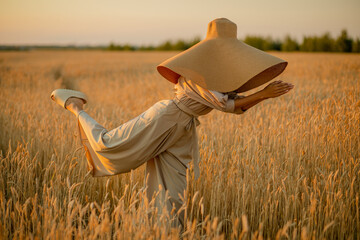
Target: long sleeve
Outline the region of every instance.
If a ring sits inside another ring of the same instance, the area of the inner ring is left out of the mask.
[[[178,84],[174,87],[177,91],[177,95],[185,94],[189,97],[207,106],[221,111],[226,112],[237,114],[241,114],[245,112],[240,109],[235,109],[235,99],[243,96],[235,95],[234,94],[230,97],[230,95],[215,91],[205,89],[192,82],[192,81],[181,76],[179,79]]]
[[[98,123],[84,111],[80,111],[77,117],[79,122],[87,136],[89,136],[88,139],[89,140],[92,147],[93,147],[94,151],[99,151],[107,148],[103,136],[108,132],[103,126]]]

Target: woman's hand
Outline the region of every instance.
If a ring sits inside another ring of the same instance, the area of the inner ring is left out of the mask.
[[[67,109],[71,112],[72,112],[76,117],[79,111],[83,110],[84,101],[81,99],[72,97],[68,99],[65,104],[66,109]]]
[[[274,98],[282,95],[290,91],[294,86],[294,85],[289,83],[283,82],[280,80],[276,81],[275,81],[266,86],[262,91],[265,97],[268,98]]]

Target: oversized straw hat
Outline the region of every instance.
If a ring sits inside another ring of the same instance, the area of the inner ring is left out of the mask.
[[[213,90],[221,92],[229,92],[231,91],[244,92],[259,86],[269,81],[280,74],[284,70],[287,65],[286,61],[250,46],[237,39],[237,28],[236,24],[225,18],[219,18],[212,21],[208,24],[207,34],[206,38],[190,48],[161,63],[157,68],[158,72],[165,78],[171,82],[176,84],[180,76],[190,79],[200,86],[209,90]]]

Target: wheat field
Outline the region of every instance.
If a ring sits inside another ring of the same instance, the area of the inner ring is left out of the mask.
[[[178,229],[169,227],[165,217],[147,219],[147,213],[156,213],[150,198],[146,199],[143,186],[145,165],[131,172],[110,177],[94,178],[87,172],[87,162],[78,137],[75,117],[50,100],[50,93],[57,88],[69,88],[86,92],[90,99],[85,109],[91,116],[108,129],[116,127],[141,113],[158,101],[164,99],[172,99],[174,95],[173,85],[162,78],[156,71],[156,65],[176,53],[170,52],[43,51],[0,52],[0,239],[111,239],[209,239],[360,239],[360,55],[348,54],[304,53],[271,53],[288,61],[289,65],[279,79],[293,83],[295,87],[289,94],[262,102],[241,115],[227,114],[215,110],[199,119],[201,123],[198,128],[200,155],[200,178],[194,182],[193,170],[189,169],[184,204],[186,219],[185,231],[181,234]]]

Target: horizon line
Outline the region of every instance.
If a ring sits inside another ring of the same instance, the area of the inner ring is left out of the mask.
[[[197,39],[203,40],[206,38],[202,38],[200,34],[198,34],[191,38],[181,38],[173,39],[169,38],[165,40],[159,41],[159,43],[138,44],[134,44],[129,42],[123,42],[111,40],[106,43],[83,43],[79,42],[75,43],[74,42],[62,43],[52,43],[48,42],[48,43],[43,42],[35,43],[8,43],[4,42],[4,43],[0,42],[0,46],[55,46],[59,46],[66,47],[64,46],[85,47],[85,46],[92,47],[96,47],[107,46],[111,44],[126,45],[130,45],[135,47],[148,46],[153,46],[158,45],[164,43],[168,41],[172,42],[177,41],[189,41]],[[297,37],[290,34],[285,34],[281,37],[274,37],[268,34],[246,34],[245,37],[241,38],[238,37],[239,40],[244,41],[246,37],[254,37],[271,38],[272,40],[279,41],[284,40],[287,36],[297,41],[302,41],[306,37],[318,37],[327,34],[332,38],[334,38],[334,34],[327,30],[319,34],[303,34],[300,40]],[[343,28],[335,37],[340,35],[344,29],[347,33],[349,38],[355,40],[360,39],[360,36],[353,36],[349,35],[347,28]]]

